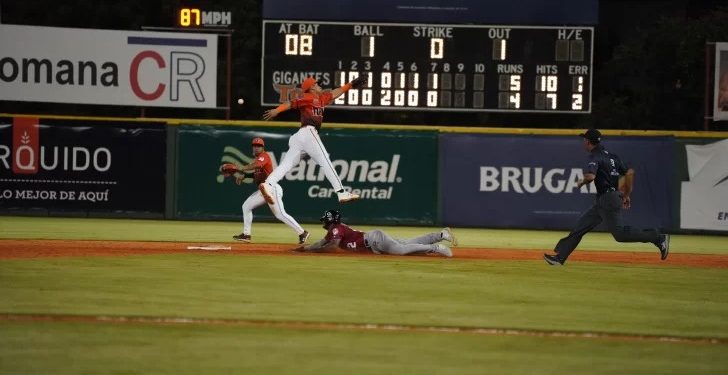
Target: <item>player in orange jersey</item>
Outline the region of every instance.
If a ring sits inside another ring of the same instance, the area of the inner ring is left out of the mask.
[[[222,166],[223,173],[227,176],[237,173],[242,173],[248,171],[253,171],[254,184],[258,185],[263,183],[273,170],[271,158],[265,150],[265,144],[263,138],[255,138],[252,142],[252,148],[255,159],[250,163],[242,167],[238,167],[229,163]],[[269,203],[269,207],[277,219],[284,223],[294,230],[299,236],[299,244],[303,244],[309,238],[309,233],[302,228],[298,222],[285,211],[282,199],[283,190],[277,183],[270,186],[270,190],[274,203]],[[251,242],[252,210],[262,205],[266,202],[260,191],[256,191],[248,197],[242,205],[243,217],[243,233],[233,236],[233,240],[244,242]],[[236,175],[236,182],[239,186],[245,177],[241,174]]]
[[[277,168],[268,177],[265,182],[259,185],[259,189],[269,204],[274,204],[272,186],[276,184],[294,167],[298,164],[304,155],[310,156],[320,166],[328,180],[336,192],[339,202],[343,203],[359,199],[359,195],[353,194],[349,191],[344,190],[342,183],[332,164],[328,154],[319,136],[319,130],[323,121],[324,107],[330,104],[338,97],[352,88],[357,89],[364,86],[367,81],[367,76],[363,75],[337,89],[324,91],[313,77],[307,77],[300,86],[304,93],[301,97],[282,104],[275,108],[265,112],[263,117],[266,121],[272,119],[280,113],[290,109],[298,109],[300,113],[301,125],[300,129],[289,138],[289,149]]]

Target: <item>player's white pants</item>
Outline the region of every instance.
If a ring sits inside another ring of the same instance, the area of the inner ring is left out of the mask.
[[[279,164],[267,178],[266,182],[272,184],[276,184],[293,168],[299,164],[304,154],[309,155],[320,167],[336,192],[343,189],[342,183],[331,162],[327,152],[322,142],[316,129],[311,126],[304,126],[289,138],[289,149]]]
[[[304,230],[294,218],[287,214],[284,208],[282,197],[283,193],[282,188],[277,184],[272,185],[275,192],[274,198],[275,200],[275,205],[268,205],[276,218],[290,227],[298,234],[302,234]],[[253,216],[252,210],[266,203],[260,191],[256,191],[248,197],[242,206],[244,226],[243,229],[243,233],[250,236]]]

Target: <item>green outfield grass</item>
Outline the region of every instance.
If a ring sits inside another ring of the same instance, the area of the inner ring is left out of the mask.
[[[455,334],[329,331],[232,327],[127,325],[55,323],[0,323],[0,371],[10,374],[100,374],[104,373],[127,374],[145,373],[164,374],[297,374],[325,375],[358,374],[436,374],[440,375],[523,374],[726,374],[725,347],[697,344],[682,345],[667,343],[585,340],[558,338],[482,336]]]
[[[191,252],[178,254],[0,260],[0,314],[35,314],[181,317],[250,320],[397,324],[448,327],[476,327],[578,332],[597,332],[728,339],[728,269],[683,268],[665,263],[654,265],[622,265],[576,262],[560,268],[546,266],[542,261],[494,261],[438,258],[382,257],[278,256]],[[401,332],[250,327],[196,324],[174,325],[48,322],[13,322],[0,320],[0,373],[231,373],[254,374],[481,374],[486,373],[541,374],[574,373],[607,374],[727,373],[728,369],[728,345],[607,339],[489,336],[462,333]],[[241,230],[239,223],[0,217],[0,238],[42,238],[222,242]],[[456,231],[465,246],[549,249],[562,233],[539,231],[497,231],[468,229]],[[675,236],[675,252],[726,253],[726,237]],[[256,241],[280,243],[296,237],[281,224],[255,224]],[[626,248],[600,233],[585,239],[584,248],[655,251],[647,245]],[[386,227],[386,231],[404,237],[423,232],[426,228]],[[309,224],[313,233],[323,234],[323,230]]]
[[[728,270],[663,267],[631,267],[591,264],[553,269],[538,261],[504,261],[492,262],[436,258],[415,260],[388,257],[372,258],[249,256],[217,254],[186,254],[119,257],[87,257],[0,261],[0,312],[96,315],[127,315],[248,319],[265,319],[286,321],[375,323],[584,331],[691,336],[728,337],[728,289],[721,280],[728,280]]]
[[[0,238],[113,240],[205,242],[231,242],[232,234],[239,234],[242,230],[242,224],[231,222],[101,219],[94,219],[0,216]],[[508,230],[491,229],[456,228],[456,233],[462,247],[535,249],[544,250],[552,249],[558,240],[569,233],[565,231]],[[673,235],[672,248],[673,252],[728,254],[728,236],[686,235]],[[656,252],[655,246],[639,243],[627,244],[615,242],[609,233],[589,233],[580,244],[579,250],[603,250]],[[297,236],[287,227],[280,223],[254,223],[253,234],[256,243],[295,243]],[[395,236],[404,237],[414,237],[428,231],[440,229],[421,227],[391,227],[379,226],[378,229],[383,229]],[[325,234],[319,223],[303,224],[312,234],[312,239],[318,239]],[[376,228],[371,226],[355,226],[362,231]]]

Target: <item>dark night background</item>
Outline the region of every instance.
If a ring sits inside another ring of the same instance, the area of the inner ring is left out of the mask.
[[[599,23],[596,27],[594,66],[593,111],[590,115],[465,113],[439,112],[356,111],[336,110],[327,111],[326,122],[420,124],[443,125],[559,128],[589,127],[633,129],[702,130],[704,125],[705,70],[706,41],[728,41],[728,8],[723,1],[655,0],[651,1],[601,0],[599,7]],[[36,0],[0,0],[1,23],[66,27],[140,30],[142,26],[174,27],[176,11],[183,6],[199,6],[206,10],[226,10],[232,12],[233,33],[232,98],[245,97],[245,106],[233,105],[232,119],[259,120],[263,110],[259,105],[262,0],[226,0],[196,1],[162,0],[131,0],[115,1],[81,0],[48,1]],[[0,112],[138,117],[141,113],[140,108],[128,107],[19,102],[0,102]],[[192,109],[146,108],[144,113],[146,117],[225,118],[222,111]],[[709,122],[710,130],[728,130],[726,122]],[[225,45],[221,38],[220,53],[221,69],[224,69]],[[220,101],[224,100],[224,76],[220,74]],[[297,114],[289,113],[279,117],[284,120],[294,120]]]

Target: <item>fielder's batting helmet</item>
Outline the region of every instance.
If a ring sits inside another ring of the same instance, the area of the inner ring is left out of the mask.
[[[340,224],[341,222],[341,214],[336,210],[327,210],[319,220],[323,223],[323,227],[327,229],[330,225],[335,224]]]

